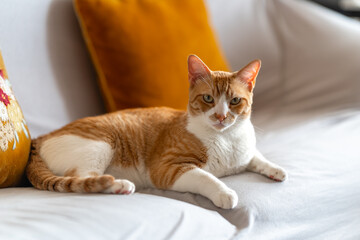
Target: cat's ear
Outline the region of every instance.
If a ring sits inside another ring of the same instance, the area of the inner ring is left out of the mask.
[[[211,72],[211,71],[201,59],[195,55],[190,55],[188,58],[188,78],[191,85],[195,83],[195,81],[199,78],[206,78],[210,76]]]
[[[246,66],[242,69],[237,72],[237,78],[241,81],[247,84],[248,88],[248,89],[250,92],[254,90],[257,75],[258,75],[261,65],[261,61],[259,60],[255,60],[251,62]]]

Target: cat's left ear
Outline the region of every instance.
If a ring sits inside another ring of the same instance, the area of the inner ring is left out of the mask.
[[[261,65],[261,61],[259,60],[255,60],[251,62],[246,66],[242,69],[237,72],[237,78],[243,82],[246,83],[250,92],[254,90],[257,75],[258,75]]]

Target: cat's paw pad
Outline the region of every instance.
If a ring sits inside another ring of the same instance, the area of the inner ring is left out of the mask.
[[[135,185],[131,182],[127,180],[120,179],[116,179],[113,185],[105,190],[104,193],[121,194],[126,194],[126,195],[134,193],[135,189]]]
[[[219,192],[215,193],[211,200],[213,201],[214,205],[215,205],[220,208],[227,209],[231,209],[235,207],[237,205],[238,201],[238,197],[235,191],[229,188]]]
[[[282,182],[286,180],[287,180],[288,176],[286,171],[284,169],[280,168],[274,168],[273,170],[272,168],[270,172],[269,170],[268,177],[271,179],[275,181]]]

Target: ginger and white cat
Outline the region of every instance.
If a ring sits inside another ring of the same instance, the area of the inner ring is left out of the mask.
[[[130,109],[95,117],[80,119],[33,141],[31,157],[27,170],[28,177],[35,188],[63,192],[97,192],[121,194],[132,194],[138,188],[148,187],[200,194],[210,199],[216,206],[226,209],[234,208],[239,200],[237,194],[217,178],[248,170],[262,174],[277,181],[284,181],[287,177],[286,170],[266,160],[256,148],[256,140],[253,126],[250,120],[253,91],[260,66],[260,61],[256,59],[238,72],[211,71],[195,54],[188,57],[188,69],[190,86],[188,112],[164,108]]]

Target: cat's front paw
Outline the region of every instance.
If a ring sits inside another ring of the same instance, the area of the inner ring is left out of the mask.
[[[231,209],[235,207],[237,205],[238,201],[238,197],[235,191],[229,188],[228,188],[216,193],[215,192],[211,199],[214,204],[215,205],[220,208],[227,209]]]
[[[276,168],[274,168],[270,170],[267,174],[267,176],[271,179],[275,181],[282,182],[286,180],[287,180],[288,176],[287,172],[282,168],[280,167]]]
[[[121,179],[116,179],[113,185],[104,191],[104,193],[121,194],[126,194],[126,195],[134,193],[135,189],[135,185],[131,182],[127,180]]]

